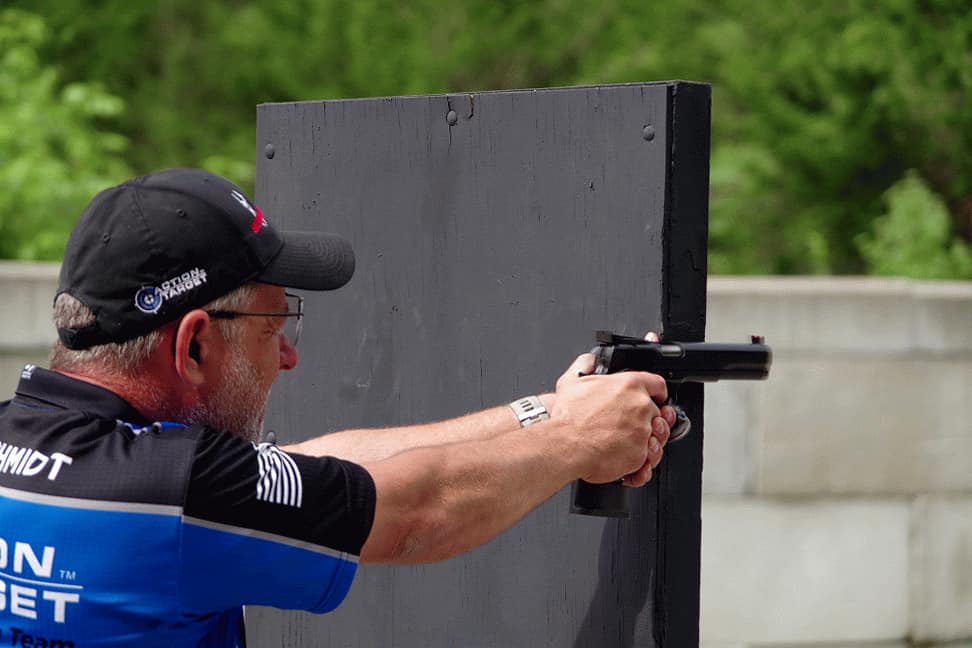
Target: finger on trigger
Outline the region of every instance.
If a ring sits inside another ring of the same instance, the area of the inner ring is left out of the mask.
[[[661,376],[654,374],[646,373],[644,382],[646,390],[654,402],[660,405],[666,402],[668,398],[668,390],[666,381]]]
[[[569,371],[570,375],[585,376],[593,373],[595,366],[595,358],[593,354],[589,353],[584,353],[576,358]]]

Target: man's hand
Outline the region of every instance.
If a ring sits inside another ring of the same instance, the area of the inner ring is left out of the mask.
[[[665,421],[664,432],[661,424],[657,419],[653,420],[653,432],[657,440],[658,444],[649,443],[649,459],[640,470],[623,477],[625,485],[636,487],[646,484],[652,478],[652,470],[659,464],[662,457],[664,447],[670,436],[670,430],[677,420],[674,408],[666,405],[660,408],[662,417]],[[645,336],[645,341],[660,342],[658,334],[654,332],[648,332]]]
[[[641,372],[629,372],[607,375],[591,375],[594,369],[594,357],[590,354],[580,355],[557,382],[555,403],[551,412],[552,420],[564,426],[568,448],[577,453],[583,480],[593,483],[605,483],[623,479],[626,485],[642,486],[651,478],[652,470],[661,460],[664,446],[669,436],[669,426],[675,423],[675,413],[671,407],[659,405],[667,400],[667,387],[664,379],[657,375]]]

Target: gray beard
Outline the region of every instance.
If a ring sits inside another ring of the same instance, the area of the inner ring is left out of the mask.
[[[186,424],[202,424],[223,432],[229,433],[248,441],[258,442],[262,436],[268,392],[261,393],[259,375],[256,369],[247,359],[239,347],[232,344],[221,382],[212,393],[206,402],[200,403],[183,413],[179,420]]]

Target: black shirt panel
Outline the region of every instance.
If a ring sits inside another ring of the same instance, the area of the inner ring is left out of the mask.
[[[203,427],[200,434],[185,506],[186,515],[216,522],[279,534],[357,555],[369,534],[374,513],[374,484],[368,472],[356,464],[331,457],[323,459],[287,453],[269,444],[253,444]]]

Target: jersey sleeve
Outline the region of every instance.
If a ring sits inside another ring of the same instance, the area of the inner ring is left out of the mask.
[[[181,589],[188,613],[206,613],[245,603],[324,613],[333,609],[345,598],[354,576],[360,551],[371,529],[375,505],[375,486],[368,472],[360,465],[330,457],[319,458],[287,453],[270,444],[251,444],[233,436],[205,429],[199,439],[185,502],[182,533]]]

